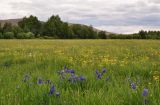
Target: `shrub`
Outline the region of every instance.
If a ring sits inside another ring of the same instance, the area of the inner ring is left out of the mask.
[[[4,37],[2,33],[0,33],[0,39],[3,39]]]
[[[106,33],[105,31],[101,31],[98,33],[98,37],[101,39],[106,39],[107,38]]]
[[[14,37],[14,33],[12,32],[8,32],[4,33],[4,38],[7,39],[13,39]]]
[[[22,32],[17,34],[17,39],[24,39],[25,38],[25,34],[27,33]]]
[[[17,34],[17,39],[29,39],[34,38],[34,34],[31,32],[26,33],[22,32]]]
[[[31,32],[29,32],[25,34],[25,39],[31,39],[35,37],[35,35]]]

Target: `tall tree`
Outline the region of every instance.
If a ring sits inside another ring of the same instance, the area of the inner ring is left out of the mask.
[[[88,28],[89,33],[88,36],[89,34],[88,38],[90,39],[94,39],[97,38],[97,32],[95,31],[94,30],[92,26],[90,25]]]
[[[44,29],[43,34],[45,34],[45,35],[54,37],[57,36],[61,36],[62,32],[62,27],[63,23],[58,15],[54,16],[53,14],[44,25]]]
[[[0,33],[2,33],[2,24],[0,22]]]
[[[142,30],[139,32],[139,34],[142,39],[146,39],[147,35],[147,32]]]
[[[26,32],[31,32],[35,34],[36,35],[40,33],[41,25],[41,23],[36,16],[32,16],[31,14],[31,16],[27,18],[28,17],[24,17],[22,20],[22,22],[21,20],[18,24],[20,28],[21,28]]]
[[[2,32],[3,34],[7,32],[12,32],[13,31],[12,28],[12,24],[11,23],[7,23],[7,22],[3,25]]]
[[[13,26],[12,28],[15,38],[16,36],[16,39],[18,34],[23,32],[23,31],[20,27],[16,26]]]
[[[101,31],[98,33],[98,37],[101,39],[106,39],[107,37],[106,36],[106,32],[105,31]]]
[[[67,22],[63,22],[65,23],[62,23],[61,28],[61,32],[60,37],[65,39],[69,38],[69,36],[70,32],[69,27]]]

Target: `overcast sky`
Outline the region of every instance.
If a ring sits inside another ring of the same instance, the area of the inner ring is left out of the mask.
[[[142,29],[147,30],[160,30],[160,0],[0,0],[0,19],[20,18],[24,16],[34,15],[36,16],[41,20],[45,21],[53,14],[59,14],[63,21],[65,21],[75,23],[80,23],[90,25],[90,24],[97,28],[105,30],[112,32],[121,33],[128,33],[137,32]]]

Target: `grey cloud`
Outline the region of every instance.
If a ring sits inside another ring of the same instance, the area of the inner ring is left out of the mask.
[[[29,0],[23,1],[21,0],[18,2],[12,0],[12,2],[8,2],[8,4],[12,10],[10,13],[3,13],[3,17],[13,17],[11,16],[16,17],[28,15],[32,14],[37,16],[42,20],[47,20],[50,15],[55,14],[59,14],[65,22],[66,21],[77,23],[81,23],[90,25],[91,24],[94,26],[98,27],[105,26],[110,28],[117,27],[121,26],[123,28],[122,26],[126,26],[136,28],[133,26],[150,26],[157,27],[155,28],[160,27],[160,21],[159,23],[160,15],[160,1],[158,0],[124,0],[126,1],[115,0],[109,1],[111,0],[84,0],[86,1],[78,0],[46,0],[48,1],[40,0]],[[0,10],[0,15],[2,15],[2,13]],[[123,32],[125,31],[122,28]]]

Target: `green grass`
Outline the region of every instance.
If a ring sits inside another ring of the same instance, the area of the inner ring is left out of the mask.
[[[0,40],[0,105],[144,105],[144,100],[147,99],[148,101],[147,105],[159,105],[160,101],[160,46],[160,41],[156,40]],[[61,80],[57,72],[63,69],[64,65],[71,69],[75,69],[76,75],[82,75],[86,77],[86,81],[71,83],[67,80]],[[55,86],[57,92],[60,92],[60,96],[56,98],[55,94],[49,96],[50,84],[43,84],[41,85],[37,84],[37,78],[41,78],[45,81],[49,79]],[[100,70],[104,67],[107,68],[107,73],[99,80],[97,80],[95,72],[96,68]],[[128,80],[129,77],[137,85],[136,90],[133,90]],[[147,96],[143,98],[142,93],[144,88],[147,88],[149,92]],[[29,75],[30,79],[26,82],[23,81],[25,75]],[[109,76],[110,78],[107,82],[105,79]]]

